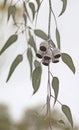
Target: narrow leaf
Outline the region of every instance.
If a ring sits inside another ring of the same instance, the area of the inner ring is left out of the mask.
[[[18,35],[15,34],[11,36],[10,35],[9,39],[8,39],[3,47],[0,52],[0,55],[10,46],[17,40],[18,36]]]
[[[41,30],[37,29],[35,30],[34,31],[35,35],[45,40],[48,40],[48,37],[46,33]]]
[[[35,68],[39,67],[41,65],[39,61],[35,60],[34,63]]]
[[[41,66],[37,67],[36,67],[33,72],[32,77],[32,83],[34,91],[33,94],[34,94],[38,91],[40,84],[41,80],[41,76],[42,72]]]
[[[22,62],[23,58],[23,56],[22,55],[18,55],[13,62],[10,68],[10,69],[6,82],[8,82],[8,81],[12,75],[17,66]]]
[[[29,62],[30,68],[30,77],[32,77],[32,66],[33,60],[33,56],[31,48],[28,48],[27,51],[27,57]]]
[[[23,13],[24,23],[25,21],[25,27],[27,22],[27,17],[25,13]]]
[[[62,53],[62,57],[61,57],[63,62],[70,68],[73,73],[75,73],[75,67],[72,59],[68,54],[64,53]]]
[[[67,5],[67,0],[61,0],[63,3],[62,10],[59,16],[60,16],[65,12]]]
[[[37,51],[36,44],[34,39],[32,35],[32,34],[29,35],[30,37],[28,41],[28,43],[32,48],[33,46],[33,48],[36,54]]]
[[[54,91],[55,97],[54,106],[57,100],[59,89],[59,81],[57,77],[53,77],[52,83],[52,87]]]
[[[37,11],[38,9],[39,11],[40,4],[40,0],[36,0],[38,7]]]
[[[61,123],[59,124],[65,125],[65,122],[63,120],[59,120],[58,123]]]
[[[28,13],[25,1],[23,1],[23,5],[25,12],[29,19],[30,19],[29,13]]]
[[[15,22],[15,18],[16,8],[15,6],[9,6],[8,11],[8,21],[11,15],[12,17]]]
[[[66,105],[62,105],[62,110],[65,115],[70,123],[73,128],[73,122],[71,112],[70,108]]]
[[[58,29],[56,27],[56,39],[59,50],[60,48],[60,35]]]
[[[3,4],[3,8],[6,6],[7,0],[4,0]]]
[[[33,20],[35,16],[35,6],[33,2],[31,2],[30,1],[29,6],[31,10],[33,15]]]

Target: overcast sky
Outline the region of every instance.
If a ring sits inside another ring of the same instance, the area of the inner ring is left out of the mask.
[[[73,60],[76,67],[76,71],[75,76],[66,65],[60,61],[61,62],[55,65],[53,63],[51,66],[51,70],[54,76],[58,76],[60,81],[60,87],[58,99],[64,104],[68,105],[71,109],[74,119],[79,122],[79,75],[79,0],[74,1],[70,0],[68,0],[68,3],[66,11],[62,16],[58,18],[59,11],[61,11],[61,5],[60,0],[56,1],[58,2],[53,2],[55,3],[55,7],[53,3],[54,12],[55,12],[61,37],[61,51],[70,54]],[[23,51],[26,46],[26,44],[25,46],[26,41],[25,37],[21,37],[17,43],[17,44],[13,46],[5,53],[0,58],[0,102],[3,102],[9,105],[10,107],[11,112],[14,119],[19,119],[20,115],[21,117],[21,112],[26,106],[26,108],[29,106],[38,104],[41,102],[45,103],[46,102],[47,80],[46,82],[47,76],[46,78],[47,72],[47,68],[43,66],[43,73],[41,85],[39,90],[32,98],[32,93],[33,91],[31,83],[29,76],[29,66],[26,57],[23,58],[25,58],[22,64],[20,64],[12,76],[12,77],[8,83],[6,85],[5,81],[9,70],[9,68],[14,58],[18,53]],[[47,20],[48,16],[47,15],[48,13],[47,4],[46,0],[45,1],[43,4],[39,13],[37,29],[38,28],[44,29],[45,32],[47,32]],[[3,42],[8,38],[6,37],[10,36],[11,31],[9,31],[8,35],[5,31],[5,29],[8,30],[10,25],[6,26],[6,24],[4,24],[4,28],[1,29],[4,31],[1,31],[0,36],[1,36],[5,39],[2,41],[0,41],[2,43],[1,46],[0,46],[1,48],[4,43]],[[52,31],[52,36],[55,41],[55,37],[53,32]],[[58,103],[57,104],[56,106],[60,109],[60,107]],[[38,45],[40,41],[39,39],[38,39],[37,40]],[[54,28],[53,26],[51,30],[54,31]],[[17,51],[16,49],[17,47]]]

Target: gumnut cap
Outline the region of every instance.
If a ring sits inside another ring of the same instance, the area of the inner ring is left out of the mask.
[[[47,50],[49,46],[47,42],[42,42],[40,45],[40,50],[42,51],[46,51]]]

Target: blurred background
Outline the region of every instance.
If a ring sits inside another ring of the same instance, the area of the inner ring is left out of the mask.
[[[45,115],[45,108],[41,110],[44,105],[46,102],[47,86],[47,82],[45,82],[47,78],[46,76],[47,74],[47,68],[43,66],[43,72],[41,84],[39,91],[33,96],[32,97],[33,90],[31,82],[29,78],[30,77],[29,70],[29,66],[26,55],[25,57],[24,55],[24,60],[16,70],[7,84],[5,82],[12,62],[19,53],[23,53],[26,47],[27,47],[26,38],[22,35],[21,34],[17,42],[9,48],[0,57],[0,130],[31,130],[35,130],[48,129],[49,123]],[[51,66],[51,70],[53,73],[53,75],[58,76],[60,81],[60,89],[58,99],[64,104],[68,105],[71,109],[73,117],[74,123],[74,130],[79,130],[79,125],[78,127],[79,119],[79,43],[78,45],[79,39],[79,31],[78,27],[79,23],[79,18],[78,14],[79,10],[79,1],[77,0],[75,1],[69,0],[68,3],[66,11],[59,19],[58,15],[61,10],[62,6],[62,3],[58,0],[59,1],[54,1],[53,6],[54,11],[56,16],[61,37],[61,51],[70,54],[73,60],[76,67],[76,73],[74,76],[72,73],[61,61],[59,64]],[[9,0],[8,1],[6,6],[3,10],[2,3],[3,5],[3,0],[1,0],[0,7],[0,49],[2,48],[9,36],[15,32],[17,28],[12,25],[12,19],[11,17],[8,23],[7,21],[7,9],[9,5]],[[57,102],[56,106],[56,110],[52,110],[52,121],[51,123],[53,127],[53,129],[62,130],[71,130],[70,125],[65,118],[61,111],[60,105]],[[47,22],[48,16],[47,17],[48,11],[48,2],[44,0],[44,1],[39,12],[37,26],[37,28],[40,28],[47,32],[48,20]],[[21,22],[22,8],[21,6],[22,2],[21,0],[19,3],[18,1],[18,8],[16,17],[19,22]],[[53,29],[52,35],[53,37],[54,42],[55,40],[55,36],[54,27],[55,23],[53,23],[52,29]],[[36,39],[38,46],[41,40],[40,39]],[[64,122],[61,121],[64,120]]]

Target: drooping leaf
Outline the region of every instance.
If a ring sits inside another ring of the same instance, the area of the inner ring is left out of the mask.
[[[33,15],[33,20],[35,16],[35,6],[33,2],[29,2],[29,6],[31,10]]]
[[[56,39],[59,50],[60,48],[60,35],[58,29],[56,27]]]
[[[62,10],[59,16],[60,16],[65,12],[67,5],[67,0],[61,0],[63,4],[62,9]]]
[[[63,120],[59,120],[58,123],[61,123],[59,124],[65,125],[65,122]]]
[[[18,39],[18,35],[15,34],[11,36],[10,35],[9,39],[8,39],[3,47],[0,52],[0,55],[10,46]]]
[[[30,77],[32,77],[32,66],[33,60],[33,56],[31,48],[28,48],[27,51],[27,57],[29,62],[30,68]]]
[[[48,37],[46,33],[39,29],[35,29],[37,30],[34,30],[35,35],[45,40],[48,40]]]
[[[25,1],[23,1],[23,4],[24,10],[29,19],[30,19],[29,13],[28,13]]]
[[[35,68],[39,67],[40,66],[40,62],[37,60],[35,60],[34,63]]]
[[[41,79],[42,70],[41,66],[39,66],[35,68],[32,75],[32,83],[34,91],[33,94],[35,94],[38,90],[40,85]]]
[[[36,54],[37,51],[36,44],[34,39],[32,35],[33,34],[29,34],[29,38],[28,43],[32,48],[33,46],[33,48]]]
[[[7,0],[4,0],[3,4],[3,8],[6,6]]]
[[[23,56],[19,54],[15,59],[12,64],[10,68],[8,76],[6,82],[8,82],[8,81],[12,75],[18,65],[22,62],[23,58]]]
[[[62,53],[62,57],[61,57],[63,62],[70,68],[73,73],[75,73],[75,68],[72,58],[70,57],[71,56],[65,53]]]
[[[54,91],[55,97],[54,104],[54,106],[57,100],[59,89],[59,79],[57,77],[53,77],[52,82],[52,87]]]
[[[27,21],[27,17],[25,13],[23,13],[23,15],[25,26],[26,26]]]
[[[40,0],[36,0],[38,7],[37,11],[38,9],[39,11],[40,4]]]
[[[13,6],[9,6],[8,11],[8,22],[10,17],[11,15],[15,23],[15,18],[16,8],[13,4]]]
[[[70,108],[66,105],[62,105],[62,110],[65,115],[70,123],[73,128],[73,121],[71,112]]]

